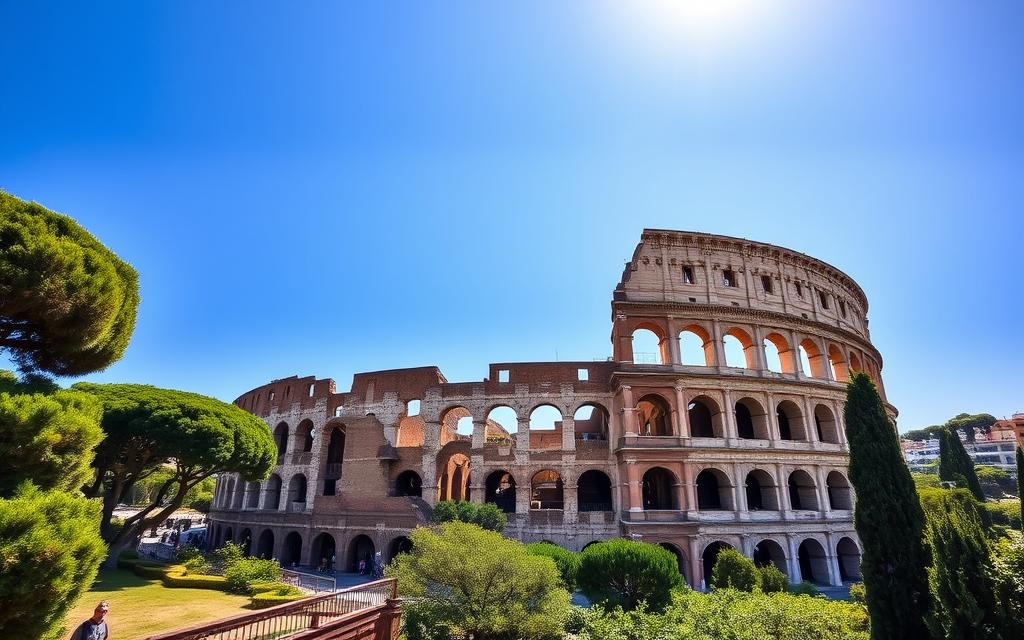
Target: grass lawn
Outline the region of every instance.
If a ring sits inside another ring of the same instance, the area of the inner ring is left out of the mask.
[[[100,571],[94,584],[67,617],[67,636],[80,623],[91,616],[97,602],[107,600],[110,604],[109,622],[112,636],[118,640],[140,639],[153,634],[243,613],[249,601],[247,597],[227,594],[216,590],[165,587],[161,581],[142,578],[127,570]]]

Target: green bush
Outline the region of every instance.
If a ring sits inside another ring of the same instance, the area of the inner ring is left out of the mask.
[[[197,558],[204,558],[203,552],[196,547],[191,545],[185,545],[177,550],[174,557],[174,562],[180,564],[185,564],[190,560]]]
[[[486,639],[521,638],[531,640],[561,639],[569,606],[569,594],[562,588],[555,564],[550,558],[533,555],[520,543],[469,523],[447,522],[439,526],[415,528],[410,535],[413,545],[410,552],[399,555],[386,570],[387,575],[397,578],[400,594],[409,600],[403,605],[402,618],[403,632],[406,640],[440,640],[452,637]]]
[[[758,585],[759,572],[754,562],[735,549],[726,547],[719,552],[712,570],[711,583],[712,588],[732,588],[751,593]]]
[[[293,594],[280,594],[269,592],[259,593],[251,596],[251,608],[256,609],[261,609],[288,603],[305,598],[306,594],[300,592]]]
[[[992,523],[1009,527],[1016,530],[1020,530],[1022,525],[1021,514],[1021,505],[1020,500],[993,501],[986,501],[980,505],[990,514]]]
[[[566,617],[565,626],[564,626],[566,633],[573,634],[579,634],[585,628],[590,610],[579,606],[571,606]]]
[[[188,559],[184,563],[184,567],[189,575],[205,575],[210,573],[210,566],[204,556],[199,556]]]
[[[507,516],[502,510],[492,503],[478,504],[466,501],[455,502],[451,501],[441,501],[434,506],[432,512],[432,522],[438,524],[455,521],[475,524],[485,529],[498,532],[502,532],[507,522]]]
[[[821,594],[818,589],[811,583],[805,580],[794,585],[790,585],[788,590],[790,594],[797,595],[817,596]]]
[[[165,569],[161,579],[166,586],[174,588],[197,588],[224,591],[228,591],[228,584],[224,577],[212,575],[188,575],[184,567],[180,565],[175,565]]]
[[[1024,536],[1016,532],[1002,539],[995,545],[992,559],[996,598],[1005,608],[1005,620],[1002,634],[1004,639],[1015,638],[1024,638]]]
[[[554,544],[543,542],[526,544],[527,550],[534,555],[549,557],[554,561],[561,577],[563,586],[570,592],[576,591],[577,577],[580,565],[580,559],[579,554]]]
[[[581,563],[577,580],[578,586],[591,601],[608,609],[619,606],[628,611],[634,609],[643,601],[651,611],[661,611],[669,603],[671,591],[683,585],[676,558],[671,552],[657,545],[621,539],[614,539],[591,545],[580,554]]]
[[[212,560],[211,564],[222,571],[226,571],[227,567],[236,562],[245,558],[244,551],[241,544],[228,542],[212,553]]]
[[[250,593],[250,585],[254,583],[278,581],[282,573],[277,560],[253,558],[242,558],[231,563],[225,569],[224,577],[227,582],[229,592],[236,593]]]
[[[758,568],[759,576],[759,583],[762,592],[767,593],[786,592],[789,587],[789,583],[788,576],[774,565],[769,563],[768,565]]]
[[[866,590],[863,582],[859,582],[850,586],[849,593],[852,601],[866,606]]]
[[[169,567],[168,565],[160,564],[144,561],[134,562],[132,569],[135,573],[141,577],[153,579],[158,579],[162,580]]]

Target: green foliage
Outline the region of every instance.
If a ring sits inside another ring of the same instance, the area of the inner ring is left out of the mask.
[[[205,557],[199,556],[182,561],[188,575],[206,575],[210,573],[211,568]]]
[[[1011,500],[997,501],[987,501],[979,506],[985,509],[988,515],[989,520],[994,524],[1006,526],[1019,530],[1022,526],[1021,511],[1021,502],[1017,499]]]
[[[789,585],[787,592],[794,595],[815,596],[820,596],[820,591],[810,582],[805,580],[798,583]]]
[[[579,554],[554,544],[543,542],[526,544],[527,550],[534,555],[549,557],[554,561],[562,581],[563,586],[570,592],[576,591],[577,577],[581,562]]]
[[[773,564],[770,563],[758,568],[759,576],[759,583],[762,592],[767,593],[786,592],[789,588],[789,580],[786,574]]]
[[[862,605],[866,605],[866,594],[864,584],[861,582],[851,584],[849,591],[851,600]]]
[[[931,473],[911,472],[911,476],[915,485],[918,490],[922,488],[940,488],[940,479],[936,473]]]
[[[403,606],[403,633],[408,640],[439,640],[454,637],[471,637],[477,640],[540,640],[561,638],[569,604],[569,594],[561,587],[558,572],[552,559],[530,554],[524,545],[469,523],[447,522],[436,527],[414,529],[411,534],[412,550],[399,556],[386,570],[388,575],[397,578],[400,594],[409,599]]]
[[[669,551],[657,545],[621,539],[613,539],[588,546],[581,554],[581,562],[577,582],[579,587],[591,601],[608,609],[618,606],[628,611],[635,609],[641,602],[646,602],[648,609],[661,612],[670,601],[672,590],[683,586],[683,579],[679,572],[676,557]]]
[[[475,524],[486,530],[501,532],[507,523],[507,515],[496,505],[492,503],[478,504],[467,501],[439,501],[432,509],[432,522],[439,524],[447,522],[463,522]]]
[[[993,577],[997,601],[1001,603],[1005,609],[1003,636],[1005,640],[1013,638],[1024,638],[1024,536],[1015,534],[999,540],[995,547],[992,559],[993,569]]]
[[[1015,495],[1017,492],[1017,487],[1014,478],[1006,471],[998,467],[987,465],[976,465],[975,470],[982,489],[986,497],[993,498],[1000,498],[1005,494]]]
[[[719,589],[707,594],[684,589],[674,593],[673,601],[664,614],[649,613],[643,607],[627,613],[618,608],[607,612],[594,611],[587,617],[580,639],[589,640],[868,640],[868,620],[863,608],[851,603],[779,593],[766,594],[759,592],[750,593],[729,589]]]
[[[261,609],[288,603],[304,598],[308,595],[295,586],[279,583],[274,588],[269,590],[256,592],[251,597],[251,609]]]
[[[928,570],[929,582],[935,605],[929,622],[936,636],[953,640],[973,638],[998,638],[1002,622],[1001,609],[995,599],[989,548],[972,495],[965,489],[945,490],[929,490],[922,494],[921,501],[927,515],[927,538],[932,554],[932,565]]]
[[[1018,497],[1022,513],[1024,513],[1024,450],[1018,445],[1015,455],[1016,462],[1017,484]],[[1024,519],[1022,519],[1021,529],[1024,530]]]
[[[100,426],[101,406],[95,399],[85,394],[73,391],[61,390],[48,394],[34,392],[39,384],[18,382],[10,372],[2,371],[0,375],[0,497],[10,496],[18,485],[28,479],[43,490],[77,491],[92,475],[93,448],[104,438]]]
[[[983,502],[985,498],[974,464],[956,433],[951,430],[940,435],[939,478],[944,481],[956,481],[957,485],[969,489],[976,499]]]
[[[932,425],[921,429],[910,430],[902,434],[902,437],[909,440],[920,441],[928,440],[939,437],[939,434],[947,430],[945,425]]]
[[[759,572],[753,561],[745,556],[735,549],[731,548],[725,548],[720,551],[712,568],[711,585],[715,589],[728,588],[738,589],[742,591],[751,592],[758,587]]]
[[[241,544],[230,542],[225,542],[223,546],[215,550],[212,554],[213,565],[223,571],[229,566],[236,562],[245,558],[244,550]]]
[[[21,371],[42,371],[61,376],[80,375],[104,369],[122,356],[133,331],[139,299],[136,271],[70,218],[0,191],[0,350],[5,350]]]
[[[923,640],[930,636],[924,620],[931,607],[926,568],[930,558],[923,541],[925,521],[915,486],[902,456],[895,428],[887,416],[876,388],[867,375],[857,372],[849,381],[844,414],[850,449],[849,475],[857,496],[857,508],[854,513],[855,526],[863,546],[862,570],[874,640]]]
[[[273,582],[279,580],[281,575],[281,569],[279,563],[274,559],[240,558],[232,562],[225,567],[224,576],[228,584],[228,591],[234,593],[251,593],[250,586],[255,583]]]
[[[585,627],[590,613],[589,609],[577,606],[571,606],[568,612],[565,623],[565,632],[571,634],[579,634]]]
[[[962,431],[969,442],[974,442],[974,430],[980,430],[987,431],[997,420],[993,415],[985,413],[979,414],[971,414],[961,413],[947,421],[945,425],[947,429],[951,430]]]
[[[41,491],[26,483],[19,488],[10,499],[0,499],[0,598],[3,602],[0,612],[0,628],[9,638],[42,638],[48,640],[61,636],[65,614],[92,583],[106,550],[98,534],[100,511],[98,504],[60,491]]]

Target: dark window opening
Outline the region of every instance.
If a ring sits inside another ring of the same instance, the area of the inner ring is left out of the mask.
[[[827,294],[823,292],[819,292],[819,297],[821,305],[823,309],[829,309],[829,303]]]
[[[723,280],[724,286],[729,287],[737,287],[738,284],[735,272],[732,270],[723,270]]]
[[[796,295],[801,298],[803,297],[803,292],[801,283],[797,282],[796,281],[795,286]]]
[[[694,284],[695,282],[694,275],[692,267],[687,266],[683,266],[683,280],[684,284]]]
[[[839,302],[839,307],[842,318],[846,318],[846,308],[845,301],[841,300]]]
[[[761,279],[763,288],[766,294],[773,294],[773,284],[771,276],[762,276]]]

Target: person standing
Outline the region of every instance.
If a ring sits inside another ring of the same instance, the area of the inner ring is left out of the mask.
[[[109,609],[109,603],[106,601],[99,602],[94,611],[93,616],[79,625],[72,635],[69,640],[110,640],[109,627],[105,619]]]

